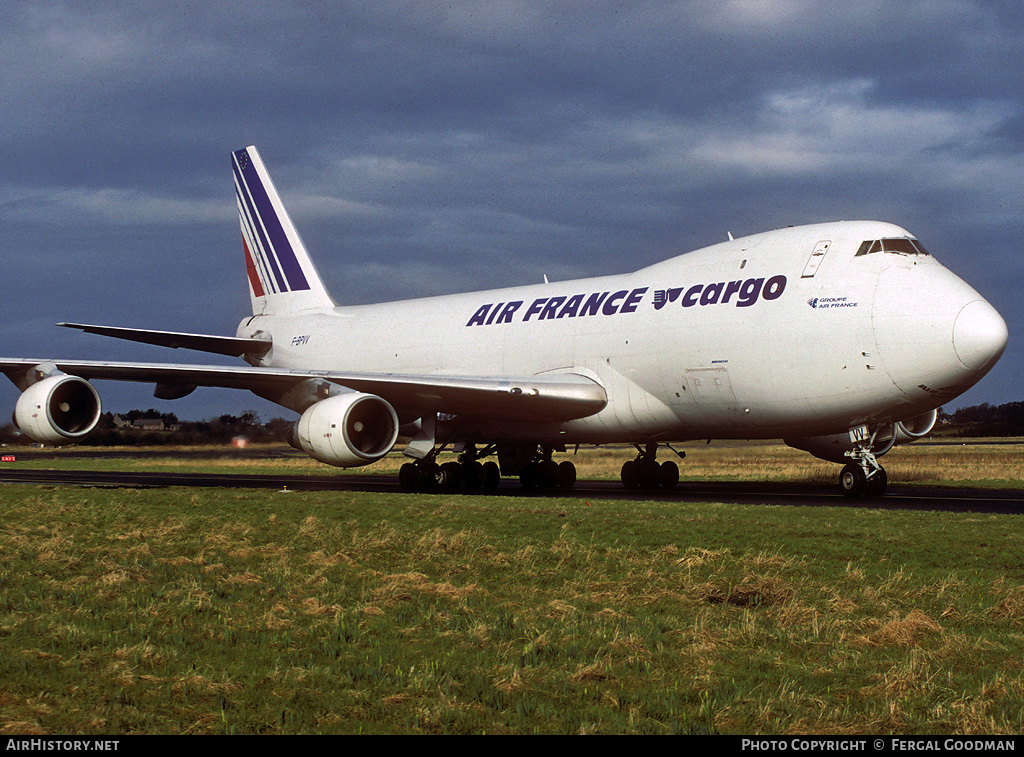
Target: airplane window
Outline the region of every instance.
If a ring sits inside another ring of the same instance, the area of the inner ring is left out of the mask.
[[[888,252],[900,254],[916,255],[919,254],[917,249],[913,244],[911,240],[907,238],[891,238],[881,240],[884,253]]]
[[[916,247],[920,254],[930,256],[930,254],[917,239],[912,239],[911,242]]]
[[[930,255],[917,240],[906,238],[886,238],[879,240],[867,240],[861,244],[855,256],[859,256],[879,252],[910,255]]]

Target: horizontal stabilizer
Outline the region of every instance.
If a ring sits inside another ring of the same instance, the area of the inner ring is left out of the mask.
[[[238,357],[247,354],[258,357],[267,354],[273,343],[269,340],[252,339],[163,331],[69,323],[61,322],[57,326],[80,329],[84,332],[172,348],[185,348],[204,352]]]

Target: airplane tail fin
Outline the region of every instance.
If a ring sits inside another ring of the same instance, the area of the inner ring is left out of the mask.
[[[280,314],[313,309],[332,308],[335,304],[323,284],[283,204],[255,147],[251,146],[232,153],[233,172],[253,314]]]

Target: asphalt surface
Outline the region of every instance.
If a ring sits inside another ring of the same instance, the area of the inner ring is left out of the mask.
[[[882,509],[999,513],[1024,513],[1024,490],[913,486],[891,483],[884,497],[851,499],[843,496],[836,486],[796,484],[773,482],[681,482],[675,490],[627,491],[617,482],[579,481],[574,488],[543,491],[523,490],[516,479],[503,479],[498,490],[489,493],[509,497],[555,497],[568,500],[611,499],[704,502],[717,502],[758,505],[823,507],[852,507]],[[18,469],[15,463],[2,463],[0,467],[0,483],[103,487],[112,488],[201,487],[248,488],[270,490],[402,493],[396,476],[339,474],[327,475],[302,475],[97,471],[80,471]]]

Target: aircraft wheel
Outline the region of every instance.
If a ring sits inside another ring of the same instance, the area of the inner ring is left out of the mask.
[[[422,477],[416,465],[412,463],[405,463],[400,467],[399,474],[399,480],[400,488],[404,491],[413,492],[419,489]]]
[[[635,460],[629,460],[623,464],[620,474],[621,483],[628,489],[639,489],[641,481],[641,465]]]
[[[463,488],[467,490],[474,490],[482,487],[482,471],[483,467],[481,463],[474,460],[462,464],[460,469],[461,473]]]
[[[659,488],[661,484],[660,475],[660,466],[656,461],[652,460],[640,463],[640,485],[642,489],[653,490]]]
[[[536,488],[540,485],[541,479],[541,474],[540,469],[537,463],[531,462],[526,465],[522,470],[520,474],[520,480],[521,484],[524,489],[531,489]]]
[[[500,470],[498,465],[492,461],[488,461],[482,465],[480,475],[481,487],[486,490],[494,490],[498,488],[500,481]]]
[[[860,466],[851,463],[844,466],[840,475],[840,487],[843,494],[849,497],[856,497],[861,496],[865,492],[867,481],[865,473]]]
[[[865,494],[870,497],[879,497],[883,495],[887,486],[887,475],[884,468],[880,468],[875,474],[866,480],[865,490]]]
[[[563,461],[558,465],[557,474],[557,483],[560,488],[571,488],[575,485],[577,478],[577,474],[575,466],[571,461]]]
[[[671,461],[661,463],[659,472],[660,484],[664,489],[673,489],[678,485],[679,479],[679,470],[678,465]]]
[[[415,491],[426,492],[430,492],[434,491],[442,486],[444,482],[444,475],[440,467],[435,463],[421,463],[417,466],[417,477],[415,480]]]
[[[540,472],[540,485],[546,489],[554,488],[559,485],[559,469],[558,464],[551,460],[544,460],[538,464]]]
[[[441,476],[438,483],[440,487],[449,490],[456,490],[462,485],[462,472],[461,465],[456,462],[446,462],[440,466],[440,470]]]

